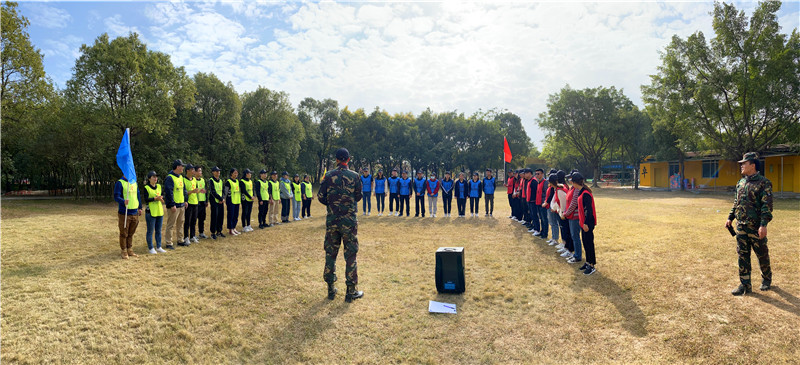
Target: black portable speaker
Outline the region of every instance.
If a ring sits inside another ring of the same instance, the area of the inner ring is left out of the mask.
[[[436,261],[435,278],[437,291],[441,293],[463,293],[465,289],[464,262],[464,247],[440,247],[436,252]]]

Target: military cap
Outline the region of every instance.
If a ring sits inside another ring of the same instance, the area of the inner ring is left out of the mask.
[[[343,161],[347,160],[350,156],[350,155],[349,151],[345,148],[339,148],[335,153],[335,158],[336,156],[337,160]]]
[[[754,163],[758,161],[758,154],[755,152],[748,152],[743,155],[743,156],[742,160],[738,161],[738,163],[750,162]]]

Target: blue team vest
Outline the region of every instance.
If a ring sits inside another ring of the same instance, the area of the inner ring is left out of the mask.
[[[441,183],[442,188],[444,194],[444,191],[448,191],[445,194],[452,194],[452,190],[454,181],[452,180],[448,181],[442,180]]]
[[[362,184],[362,191],[365,192],[371,192],[371,188],[372,176],[371,174],[366,176],[360,175],[361,180]]]
[[[399,194],[402,195],[410,195],[411,193],[410,189],[411,185],[411,181],[410,177],[405,179],[400,179],[399,182]]]
[[[488,178],[484,178],[483,182],[484,184],[483,188],[483,192],[486,194],[494,194],[495,190],[495,179],[494,177],[490,179]]]
[[[424,179],[414,179],[415,191],[416,192],[420,193],[424,193],[424,186],[426,179],[422,178]]]
[[[462,199],[466,198],[467,181],[463,182],[458,182],[454,183],[457,184],[459,188],[459,195],[456,197]]]
[[[439,180],[434,181],[428,180],[429,189],[431,192],[435,191],[437,187],[439,184]],[[438,197],[438,192],[434,194],[427,194],[430,196],[434,197]]]
[[[475,182],[471,180],[469,182],[470,188],[469,195],[471,198],[475,198],[479,197],[479,189],[480,181]]]
[[[398,193],[398,186],[400,179],[399,177],[390,177],[389,179],[388,177],[389,192],[392,193]]]
[[[380,179],[376,178],[375,181],[375,193],[377,194],[381,194],[385,193],[386,178]]]

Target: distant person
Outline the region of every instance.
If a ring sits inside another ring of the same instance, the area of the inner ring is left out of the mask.
[[[548,220],[550,228],[552,232],[552,238],[548,242],[550,246],[557,245],[559,244],[559,234],[560,228],[559,223],[559,219],[555,213],[553,205],[553,200],[557,186],[557,178],[554,171],[548,177],[548,186],[546,192],[545,201],[543,205],[547,210]]]
[[[399,205],[398,216],[403,216],[403,208],[405,207],[405,211],[406,216],[410,216],[410,198],[412,187],[411,188],[412,182],[408,175],[407,171],[403,171],[402,176],[398,183]]]
[[[422,171],[417,171],[416,175],[418,176],[413,180],[413,185],[415,196],[415,210],[416,212],[415,217],[419,217],[421,210],[422,217],[425,217],[425,200],[426,180],[424,176]]]
[[[751,250],[755,252],[758,259],[762,275],[762,283],[759,290],[765,291],[771,289],[772,273],[767,243],[767,225],[773,218],[772,214],[773,206],[771,181],[758,173],[758,154],[754,152],[744,153],[743,159],[739,161],[742,178],[738,182],[733,206],[725,223],[726,227],[733,227],[733,220],[736,219],[736,235],[740,284],[731,294],[738,296],[752,292],[751,279]]]
[[[166,251],[162,249],[162,228],[164,212],[162,189],[161,184],[158,184],[158,174],[154,171],[150,171],[147,176],[147,182],[145,185],[145,192],[144,196],[146,204],[145,212],[146,224],[147,228],[146,235],[146,240],[150,254],[165,253]],[[154,248],[153,242],[154,238],[156,244]]]
[[[204,229],[206,217],[206,209],[208,205],[208,193],[206,187],[206,181],[203,176],[203,167],[195,165],[195,173],[196,187],[198,190],[197,225],[198,238],[203,239],[210,238],[204,234]]]
[[[446,217],[450,217],[452,205],[454,182],[449,171],[444,173],[444,177],[441,182],[442,196],[444,215]]]
[[[546,203],[546,193],[548,189],[548,182],[544,177],[544,171],[540,168],[536,168],[534,177],[538,182],[535,200],[537,208],[539,221],[540,221],[540,231],[534,235],[549,241],[548,238],[548,209],[545,207]]]
[[[129,183],[128,179],[124,175],[114,184],[114,199],[118,204],[118,217],[119,241],[122,259],[126,259],[139,256],[133,252],[132,247],[133,237],[139,222],[139,217],[142,213],[141,202],[141,198],[136,183]]]
[[[233,236],[239,235],[241,233],[235,229],[237,225],[239,217],[239,213],[241,202],[241,186],[238,179],[238,171],[235,167],[230,170],[230,177],[225,181],[224,188],[224,195],[227,205],[227,226],[229,234]]]
[[[259,230],[267,227],[267,216],[269,208],[269,188],[267,180],[267,171],[263,169],[259,171],[259,178],[254,181],[254,187],[255,199],[258,205],[258,210],[257,217]]]
[[[400,208],[399,187],[400,177],[398,177],[398,173],[397,169],[392,169],[391,176],[387,180],[389,191],[389,205],[390,215],[398,215],[400,211],[399,206]]]
[[[239,181],[241,196],[241,212],[242,232],[252,232],[251,221],[252,208],[254,199],[254,183],[252,180],[252,172],[248,167],[243,172],[243,177]]]
[[[289,178],[289,174],[287,171],[283,171],[280,183],[280,197],[282,209],[281,212],[281,223],[289,223],[289,218],[291,206],[291,201],[293,197],[291,186],[291,181]]]
[[[524,169],[519,169],[516,171],[516,175],[514,187],[514,192],[512,195],[515,209],[516,213],[516,221],[521,224],[525,224],[525,216],[524,211],[522,207],[522,198],[523,174]]]
[[[567,263],[580,263],[582,260],[581,230],[579,219],[579,213],[577,209],[578,205],[578,189],[580,185],[574,183],[573,178],[580,173],[576,170],[572,170],[570,174],[566,177],[570,180],[569,189],[566,196],[567,208],[563,215],[568,221],[570,236],[574,247],[573,255],[567,258]]]
[[[301,185],[302,196],[301,219],[311,218],[311,212],[310,210],[313,197],[313,189],[312,184],[310,180],[310,176],[306,174],[303,177],[303,181]]]
[[[436,178],[436,174],[432,172],[430,177],[426,183],[426,189],[428,200],[428,210],[431,216],[432,217],[436,217],[437,209],[438,198],[438,194],[440,189],[440,182]]]
[[[371,212],[371,200],[372,190],[373,176],[369,172],[369,171],[366,167],[362,169],[362,173],[361,178],[363,199],[362,200],[362,208],[363,214],[368,216]]]
[[[197,220],[197,213],[199,200],[197,196],[199,190],[196,183],[195,176],[195,169],[193,165],[187,164],[185,167],[184,185],[187,193],[186,207],[183,227],[184,241],[177,244],[180,246],[188,246],[193,242],[197,241],[195,228]]]
[[[534,236],[538,236],[541,230],[540,221],[538,215],[538,207],[536,203],[539,181],[531,169],[527,169],[527,172],[529,179],[526,189],[526,202],[529,213],[529,217],[530,227],[528,232],[533,234]]]
[[[269,186],[268,190],[269,194],[269,222],[268,227],[271,227],[277,224],[280,224],[278,213],[278,210],[283,208],[280,207],[281,197],[281,191],[280,185],[283,183],[278,180],[278,175],[277,171],[272,171],[270,174],[270,179],[268,182]]]
[[[574,247],[569,228],[569,221],[563,216],[569,203],[566,199],[568,189],[565,178],[566,173],[560,169],[556,174],[558,185],[556,194],[557,204],[555,204],[556,208],[556,212],[559,220],[559,227],[563,244],[564,245],[558,249],[562,257],[567,258],[574,255]]]
[[[376,175],[374,179],[374,189],[376,201],[376,209],[378,213],[378,216],[382,216],[385,209],[386,186],[387,178],[383,175],[383,170],[379,170]]]
[[[182,175],[185,165],[180,159],[173,161],[172,170],[165,179],[164,184],[164,195],[166,207],[166,215],[167,223],[165,235],[167,249],[175,250],[172,238],[175,233],[177,243],[183,243],[185,238],[183,233],[183,229],[185,218],[185,203],[188,198],[188,194],[185,188],[185,184]]]
[[[482,182],[483,184],[483,192],[485,204],[485,216],[493,216],[494,200],[494,195],[496,187],[496,179],[494,178],[492,169],[488,168],[486,170],[486,174]]]
[[[337,168],[327,173],[324,177],[317,195],[319,201],[327,207],[326,230],[324,245],[326,255],[323,279],[328,284],[328,299],[333,300],[337,292],[334,284],[337,279],[335,273],[335,266],[340,246],[344,242],[344,257],[346,264],[346,281],[347,289],[345,297],[345,302],[350,302],[363,296],[363,292],[357,289],[358,280],[357,265],[358,240],[357,235],[357,203],[362,197],[361,181],[357,173],[348,169],[347,165],[350,159],[349,151],[341,147],[335,154],[338,163]]]
[[[515,208],[513,202],[513,192],[515,181],[515,174],[514,170],[509,169],[507,172],[505,185],[507,189],[508,202],[512,212],[509,218],[514,219],[516,218],[515,214]]]
[[[479,179],[479,176],[477,172],[473,172],[472,178],[468,183],[468,187],[470,203],[470,211],[472,217],[477,217],[479,212],[480,207],[479,203],[482,193],[482,183]]]
[[[299,221],[301,220],[300,216],[302,207],[302,187],[299,174],[294,174],[292,181],[292,187],[293,197],[292,201],[293,219],[295,221]]]
[[[210,191],[209,189],[211,212],[211,216],[210,231],[214,240],[225,237],[222,230],[224,219],[225,200],[224,195],[224,182],[220,177],[221,171],[219,167],[215,166],[212,169],[212,177],[209,182]]]
[[[590,275],[596,272],[595,266],[596,264],[594,240],[594,228],[597,223],[597,219],[595,205],[591,189],[585,183],[583,176],[579,173],[572,174],[572,180],[578,195],[578,203],[579,223],[582,229],[581,237],[586,253],[586,263],[580,268],[585,275]]]
[[[465,217],[465,213],[466,201],[469,195],[468,188],[468,184],[466,180],[463,172],[459,172],[458,178],[455,182],[454,187],[454,194],[456,198],[457,204],[457,209],[458,217],[463,218]]]

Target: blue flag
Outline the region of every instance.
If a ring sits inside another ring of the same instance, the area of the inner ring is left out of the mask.
[[[130,144],[129,128],[126,128],[121,141],[116,157],[117,163],[126,179],[131,183],[135,183],[137,181]]]

